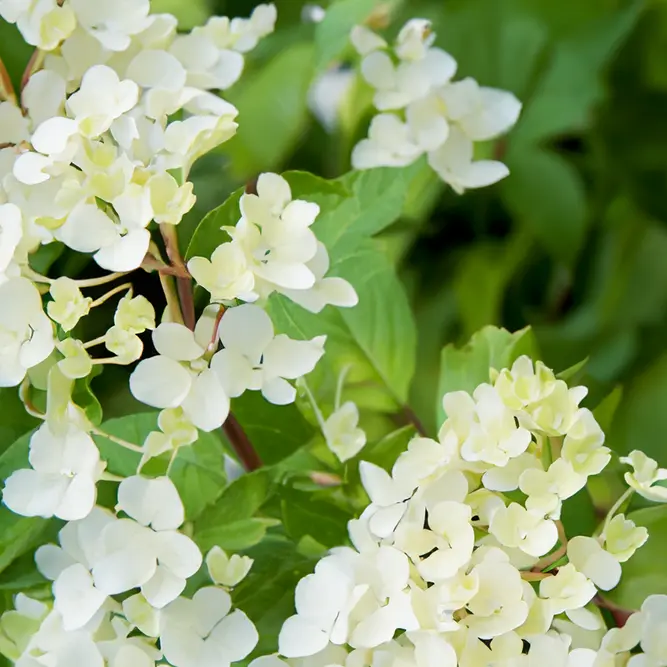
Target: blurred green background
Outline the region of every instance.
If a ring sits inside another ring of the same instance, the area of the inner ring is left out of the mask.
[[[369,17],[391,37],[409,16],[431,18],[439,45],[459,60],[458,78],[472,74],[483,84],[512,90],[524,103],[523,115],[510,136],[485,150],[508,162],[510,178],[491,188],[458,196],[441,184],[427,167],[419,169],[400,219],[380,237],[407,287],[419,327],[418,368],[412,391],[412,407],[431,432],[436,427],[434,406],[442,345],[462,343],[486,323],[514,330],[532,324],[545,362],[559,371],[589,357],[581,379],[592,389],[587,403],[592,408],[619,385],[623,392],[609,437],[618,452],[640,447],[666,464],[667,396],[667,13],[666,0],[339,0],[333,3],[342,26],[338,42],[318,49],[318,24],[303,20],[303,0],[278,0],[278,30],[249,55],[243,79],[225,95],[241,109],[239,135],[196,165],[193,174],[199,202],[178,230],[186,239],[206,212],[223,201],[238,186],[267,170],[303,169],[331,178],[348,171],[351,147],[365,132],[372,113],[369,90],[356,79],[340,107],[337,127],[327,132],[309,108],[308,92],[313,82],[333,65],[355,64],[355,56],[346,42],[348,24]],[[184,29],[203,22],[213,13],[246,17],[257,3],[250,0],[154,0],[154,10],[177,13]],[[11,27],[2,24],[3,54],[13,75],[18,77],[31,52]],[[0,429],[11,430],[22,413],[9,410]]]

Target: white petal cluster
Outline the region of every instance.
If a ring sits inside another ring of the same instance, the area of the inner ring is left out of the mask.
[[[216,586],[204,586],[190,599],[181,596],[187,579],[196,573],[202,564],[202,555],[192,540],[178,530],[184,520],[183,506],[172,482],[166,477],[151,479],[133,475],[119,485],[116,514],[96,506],[85,518],[71,521],[59,532],[59,545],[44,545],[37,550],[35,557],[39,571],[53,582],[53,605],[40,603],[23,595],[16,596],[16,609],[3,615],[0,621],[0,649],[20,667],[84,665],[94,667],[152,667],[163,657],[176,667],[212,667],[244,659],[258,642],[257,632],[251,621],[239,610],[231,611],[230,593]],[[242,580],[252,563],[248,558],[229,557],[218,549],[210,552],[207,562],[211,576],[230,587]],[[113,597],[123,595],[122,604]]]
[[[374,464],[361,462],[360,475],[371,502],[359,519],[348,524],[353,547],[334,548],[297,587],[295,599],[296,614],[286,621],[280,634],[279,651],[292,664],[348,666],[386,664],[444,665],[470,667],[493,664],[593,665],[602,639],[600,615],[587,608],[599,590],[607,591],[619,583],[622,563],[646,540],[646,532],[621,515],[609,518],[600,537],[574,536],[568,541],[559,519],[562,504],[605,467],[610,457],[602,431],[590,412],[578,405],[586,393],[581,387],[569,388],[548,369],[521,356],[509,369],[491,373],[491,383],[481,384],[472,394],[456,392],[445,395],[443,403],[447,417],[436,440],[416,436],[388,473]],[[595,630],[595,649],[579,645],[578,634]]]
[[[654,502],[667,502],[667,487],[660,485],[656,485],[656,482],[667,480],[667,470],[658,467],[658,463],[639,450],[635,450],[626,457],[621,457],[621,462],[626,464],[632,466],[633,470],[625,473],[625,479],[628,485],[643,497]]]
[[[0,104],[2,131],[0,157],[0,201],[7,201],[0,213],[0,272],[5,273],[26,262],[26,254],[42,244],[58,240],[77,252],[92,253],[99,266],[112,271],[129,271],[141,265],[150,245],[149,223],[176,225],[195,203],[192,183],[186,179],[195,159],[235,135],[237,109],[211,91],[229,87],[241,76],[244,54],[274,29],[275,9],[272,5],[259,5],[249,19],[212,18],[207,25],[187,35],[177,35],[175,18],[168,14],[149,15],[149,0],[99,0],[32,1],[2,0],[0,15],[17,24],[25,39],[46,52],[42,69],[31,75],[21,94],[21,109],[10,100]]]
[[[257,194],[244,194],[240,201],[241,217],[235,227],[224,227],[233,240],[219,246],[209,259],[195,256],[188,263],[188,268],[195,280],[210,293],[213,301],[224,302],[233,300],[254,301],[267,298],[274,291],[280,292],[311,312],[319,312],[328,304],[343,307],[355,306],[358,300],[356,293],[348,282],[339,277],[325,277],[329,267],[329,258],[325,246],[318,241],[311,227],[319,213],[318,204],[292,198],[290,186],[284,178],[276,174],[264,173],[257,180]]]
[[[293,340],[283,334],[275,335],[273,326],[267,313],[255,304],[245,304],[226,311],[219,322],[211,315],[219,309],[215,306],[208,307],[192,332],[182,324],[164,322],[153,331],[153,341],[158,355],[141,361],[130,377],[130,389],[137,399],[151,406],[166,409],[180,408],[187,422],[204,431],[210,431],[222,425],[229,412],[230,398],[238,397],[247,390],[260,390],[267,401],[280,405],[295,401],[296,391],[290,382],[312,371],[324,352],[325,335],[306,341]],[[150,448],[165,447],[164,451],[179,443],[166,444],[174,433],[185,426],[167,425],[165,420],[163,436],[154,436]],[[224,348],[215,353],[221,342]]]
[[[493,184],[510,173],[503,163],[493,160],[474,160],[474,143],[493,139],[507,132],[517,121],[522,106],[512,93],[492,88],[481,87],[472,77],[453,82],[457,64],[453,57],[433,44],[435,37],[428,21],[413,18],[402,28],[393,46],[365,27],[356,26],[351,33],[352,43],[362,57],[361,72],[367,83],[375,89],[374,104],[379,113],[372,119],[367,137],[357,144],[352,154],[352,164],[357,170],[381,166],[397,167],[409,165],[425,154],[432,169],[458,193]]]

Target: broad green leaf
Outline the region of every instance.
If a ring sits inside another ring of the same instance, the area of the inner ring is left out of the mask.
[[[237,177],[243,179],[252,177],[263,171],[277,170],[297,145],[308,117],[307,95],[313,74],[313,44],[301,42],[284,49],[265,66],[256,72],[245,75],[229,96],[230,101],[239,109],[239,117],[243,119],[235,137],[223,146],[223,150],[231,159],[231,169]]]
[[[309,535],[322,545],[328,547],[338,546],[346,542],[347,534],[347,522],[354,517],[350,515],[331,503],[317,498],[324,494],[314,494],[283,487],[279,492],[281,501],[282,517],[285,531],[296,543],[304,536]]]
[[[557,44],[549,65],[528,102],[517,127],[510,137],[510,143],[514,145],[532,143],[554,135],[581,131],[590,125],[592,109],[605,92],[600,79],[603,68],[635,23],[642,3],[634,2],[622,11],[611,12],[592,23]]]
[[[583,375],[589,360],[588,357],[581,361],[556,374],[557,377],[571,385],[580,381]]]
[[[226,487],[216,502],[209,506],[198,518],[195,522],[195,533],[211,529],[221,525],[226,525],[252,518],[253,516],[267,500],[272,489],[271,477],[268,469],[263,468],[251,473],[244,474]]]
[[[583,488],[577,493],[563,502],[561,520],[565,528],[566,534],[569,538],[579,535],[592,535],[599,522],[595,511],[595,507],[591,498],[588,488]]]
[[[440,380],[437,402],[438,423],[442,422],[446,416],[442,404],[442,398],[445,393],[462,390],[472,393],[477,386],[490,380],[490,372],[492,368],[498,370],[511,366],[514,360],[522,355],[535,356],[535,343],[532,331],[528,327],[513,333],[501,328],[487,326],[473,336],[463,348],[457,348],[451,344],[446,346],[442,351],[441,359]]]
[[[362,23],[370,15],[378,0],[337,0],[328,7],[324,19],[317,25],[315,33],[315,68],[319,71],[326,68],[333,60],[337,58],[348,48],[350,32],[353,26]]]
[[[194,444],[181,448],[173,464],[169,475],[178,490],[184,505],[187,519],[192,520],[199,516],[205,508],[219,497],[226,483],[222,441],[213,433],[199,432],[199,438]],[[141,446],[149,433],[157,428],[157,413],[150,412],[126,416],[104,422],[100,428],[104,432],[133,444]],[[121,446],[101,436],[94,436],[103,458],[108,461],[108,471],[123,476],[130,476],[136,473],[140,455]]]
[[[214,545],[230,551],[239,551],[247,549],[259,543],[265,537],[267,528],[280,523],[274,519],[260,518],[248,518],[196,531],[193,538],[203,552],[210,550]]]
[[[523,149],[511,149],[506,160],[512,174],[501,185],[504,201],[517,220],[557,259],[570,263],[575,259],[583,243],[587,227],[587,208],[586,195],[582,178],[574,167],[558,154],[539,148]]]
[[[389,434],[384,438],[378,442],[364,448],[357,458],[372,463],[390,471],[396,460],[401,453],[407,450],[408,442],[415,436],[416,431],[414,426],[408,425]]]
[[[230,240],[229,235],[220,228],[226,226],[235,226],[240,217],[239,201],[245,189],[241,188],[230,195],[223,204],[212,210],[204,217],[195,230],[191,238],[185,254],[186,261],[195,256],[209,258],[215,249],[220,245]]]
[[[270,403],[258,392],[245,392],[242,396],[232,401],[232,412],[241,425],[264,465],[272,465],[284,459],[309,442],[315,432],[314,428],[306,421],[294,404],[279,406]]]
[[[269,534],[260,544],[248,550],[247,554],[254,559],[253,566],[248,575],[233,591],[232,595],[235,606],[243,610],[258,628],[259,642],[252,657],[278,651],[277,637],[284,620],[294,612],[294,592],[296,585],[301,578],[313,570],[315,562],[299,553],[294,543],[278,535]]]
[[[374,381],[380,383],[399,405],[405,402],[414,370],[416,347],[416,335],[414,321],[404,288],[396,276],[393,268],[381,252],[369,241],[365,241],[339,260],[330,273],[346,278],[359,294],[359,306],[348,309],[328,309],[316,316],[281,297],[272,298],[269,304],[269,311],[277,329],[296,338],[306,339],[321,334],[328,335],[326,349],[335,352],[330,358],[340,358],[340,365],[351,364],[350,382],[356,381],[353,373],[364,371],[361,366],[366,365],[375,375]]]
[[[664,555],[667,549],[667,506],[661,505],[639,510],[628,515],[638,526],[645,526],[649,533],[649,539],[623,566],[623,573],[619,585],[612,591],[608,595],[614,603],[626,609],[639,609],[644,600],[648,595],[659,594],[667,595],[667,571],[664,565]]]

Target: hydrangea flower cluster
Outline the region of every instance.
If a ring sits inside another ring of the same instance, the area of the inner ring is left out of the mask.
[[[429,22],[423,19],[412,19],[402,28],[393,46],[366,27],[358,26],[352,31],[351,40],[358,53],[362,56],[361,71],[363,77],[375,90],[373,102],[379,113],[371,121],[368,136],[357,144],[352,155],[352,164],[357,170],[381,166],[407,166],[426,154],[431,168],[459,194],[468,189],[488,186],[507,176],[509,171],[503,163],[493,160],[474,160],[474,143],[493,139],[507,132],[517,121],[521,108],[520,102],[509,92],[481,86],[471,77],[452,82],[458,65],[450,54],[433,45],[435,37]]]
[[[361,479],[372,503],[348,526],[352,546],[332,549],[297,586],[295,597],[296,614],[287,619],[280,634],[280,654],[293,665],[328,665],[427,664],[470,667],[493,664],[612,665],[615,658],[641,642],[648,664],[663,664],[666,656],[661,635],[667,596],[652,596],[625,629],[605,632],[602,616],[592,602],[598,592],[613,589],[621,578],[621,565],[648,539],[647,531],[616,511],[639,483],[646,492],[664,473],[637,451],[628,460],[636,471],[627,475],[633,486],[610,512],[597,536],[566,536],[560,518],[563,503],[583,488],[588,478],[601,472],[610,460],[603,433],[590,411],[579,406],[587,391],[583,387],[570,388],[542,364],[520,356],[511,368],[492,373],[491,382],[479,385],[472,394],[462,391],[446,394],[442,402],[447,416],[435,440],[415,436],[389,473],[374,464],[361,462]],[[257,667],[284,666],[283,658],[268,655]]]
[[[150,247],[149,223],[175,226],[194,204],[193,186],[187,179],[194,160],[235,135],[237,109],[211,91],[225,89],[240,79],[246,53],[273,29],[277,13],[273,5],[260,5],[248,20],[216,18],[186,35],[178,35],[175,17],[165,14],[149,15],[149,0],[39,2],[10,0],[0,3],[0,16],[18,25],[26,40],[39,48],[21,95],[0,103],[0,201],[7,202],[1,210],[3,275],[17,276],[29,253],[43,244],[57,239],[77,252],[92,253],[99,266],[111,271],[127,271],[140,267]]]

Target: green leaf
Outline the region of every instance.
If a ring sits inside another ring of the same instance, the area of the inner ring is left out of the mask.
[[[283,50],[265,66],[253,74],[246,74],[229,96],[230,100],[239,110],[239,117],[243,119],[235,137],[223,146],[223,150],[231,159],[231,168],[236,177],[244,180],[261,172],[279,169],[281,165],[298,144],[308,117],[307,96],[313,73],[313,45],[309,43],[297,43]]]
[[[297,582],[304,576],[313,570],[315,562],[297,552],[296,544],[278,535],[269,534],[262,542],[247,552],[254,560],[253,566],[248,575],[233,591],[232,595],[235,606],[242,609],[256,625],[259,635],[259,642],[252,657],[277,651],[278,646],[277,642],[278,634],[285,619],[294,612],[294,592]]]
[[[178,20],[178,26],[180,30],[188,30],[194,27],[205,23],[211,12],[210,2],[207,0],[194,0],[184,3],[180,0],[151,0],[151,14],[167,13],[174,15]]]
[[[185,254],[185,261],[197,256],[209,258],[215,249],[220,245],[230,240],[228,234],[220,228],[224,226],[235,226],[241,216],[239,206],[240,199],[245,189],[241,188],[230,195],[225,202],[211,211],[204,217],[195,230],[191,238]]]
[[[416,430],[414,426],[408,425],[389,434],[375,444],[368,446],[360,453],[359,458],[379,466],[388,471],[390,471],[396,460],[401,453],[407,450],[408,442],[416,435]]]
[[[193,538],[202,551],[206,552],[214,546],[218,546],[228,551],[239,551],[247,549],[259,543],[265,537],[267,528],[279,524],[278,520],[263,518],[249,518],[208,528],[194,533]]]
[[[556,377],[572,385],[580,381],[584,373],[583,372],[588,363],[589,359],[587,356],[586,358],[564,370],[558,373]]]
[[[649,539],[623,566],[623,573],[620,583],[614,590],[607,594],[614,603],[626,609],[637,610],[648,595],[659,594],[667,594],[667,572],[664,566],[664,555],[667,549],[667,506],[661,505],[630,513],[627,517],[634,521],[637,525],[646,527],[649,532]]]
[[[325,311],[317,316],[307,312],[282,297],[276,296],[269,301],[269,311],[277,329],[294,337],[304,339],[323,334],[328,336],[326,349],[333,353],[328,359],[338,358],[340,365],[350,363],[352,367],[350,382],[356,381],[352,373],[362,372],[365,364],[374,376],[373,381],[379,383],[400,405],[406,401],[411,380],[414,372],[416,351],[416,334],[414,320],[404,288],[386,257],[376,249],[371,241],[365,241],[339,260],[330,273],[348,279],[359,295],[359,305],[355,308]]]
[[[191,445],[180,448],[169,475],[177,488],[183,502],[188,520],[195,520],[204,509],[219,497],[226,483],[224,468],[224,451],[222,441],[213,433],[200,432],[198,440]],[[102,432],[141,446],[149,433],[157,428],[157,412],[147,412],[105,421],[101,427]],[[135,475],[141,456],[101,436],[95,436],[95,440],[104,459],[108,461],[108,471],[123,476]]]
[[[581,29],[576,33],[559,43],[555,48],[549,67],[541,78],[533,95],[528,102],[517,127],[512,133],[510,141],[512,145],[533,143],[558,134],[581,131],[590,125],[592,109],[605,92],[600,79],[603,68],[635,23],[640,11],[641,2],[634,2],[624,11],[611,12]]]
[[[537,147],[524,150],[510,150],[506,159],[512,175],[502,183],[502,195],[507,206],[519,222],[556,258],[569,263],[575,259],[583,244],[587,227],[587,203],[583,181],[576,169],[558,154]]]
[[[287,534],[296,542],[306,535],[310,536],[322,545],[328,547],[332,547],[344,544],[347,538],[347,522],[354,517],[331,503],[317,498],[324,494],[314,494],[283,487],[280,491],[281,504],[283,523]]]
[[[315,37],[316,52],[315,57],[315,68],[319,71],[326,68],[330,63],[344,53],[349,44],[350,31],[354,25],[363,23],[370,14],[378,0],[337,0],[328,7],[324,19],[316,26]]]
[[[195,534],[202,531],[252,518],[255,514],[267,500],[272,489],[271,477],[268,469],[262,468],[253,472],[245,474],[227,486],[215,503],[209,506],[198,518],[195,522]]]
[[[233,414],[242,426],[250,441],[265,465],[272,465],[281,461],[295,452],[311,440],[316,430],[305,420],[295,404],[279,406],[270,403],[258,392],[245,392],[242,396],[232,401]]]
[[[462,390],[472,393],[477,386],[490,380],[490,369],[500,370],[510,366],[516,358],[525,354],[534,358],[536,350],[534,338],[531,329],[527,327],[512,334],[504,329],[491,326],[487,326],[473,336],[463,348],[457,348],[451,344],[442,349],[440,377],[437,408],[439,424],[446,418],[442,404],[442,398],[445,393]]]

